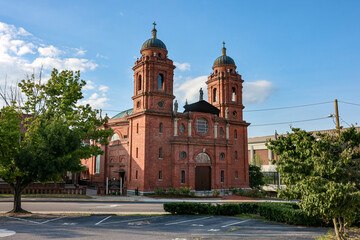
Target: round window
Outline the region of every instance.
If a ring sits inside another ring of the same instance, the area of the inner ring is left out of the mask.
[[[163,107],[164,106],[164,102],[163,101],[159,101],[158,104],[159,107]]]
[[[221,152],[223,153],[220,153],[220,159],[223,160],[225,159],[225,153]]]
[[[237,112],[235,111],[233,111],[233,116],[236,117],[237,116]]]
[[[181,159],[185,159],[186,157],[186,151],[185,153],[184,151],[180,153],[180,157]]]
[[[224,131],[222,127],[220,129],[220,136],[223,136],[224,135]]]
[[[206,119],[202,118],[198,119],[197,118],[196,125],[196,129],[198,133],[202,134],[206,134],[208,131],[208,123]]]
[[[182,124],[180,126],[180,133],[182,133],[182,135],[185,131],[185,126],[186,125]]]

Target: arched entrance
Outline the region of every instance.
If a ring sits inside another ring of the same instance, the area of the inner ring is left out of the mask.
[[[195,190],[198,191],[211,190],[211,167],[209,166],[196,166],[195,169]],[[211,164],[211,162],[210,158],[206,153],[202,152],[203,153],[199,153],[196,157],[196,163],[205,164]]]

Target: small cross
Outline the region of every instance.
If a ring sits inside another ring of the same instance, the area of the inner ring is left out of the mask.
[[[225,42],[223,40],[223,48],[225,48]]]
[[[154,20],[153,24],[154,26],[154,30],[156,25],[155,21]]]

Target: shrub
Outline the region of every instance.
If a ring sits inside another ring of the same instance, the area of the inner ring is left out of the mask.
[[[219,191],[215,189],[215,190],[212,191],[212,195],[215,197],[217,197],[221,194],[220,193]]]
[[[177,192],[175,188],[172,187],[168,189],[167,192],[168,195],[173,195],[177,194]]]
[[[155,196],[156,195],[165,195],[166,194],[166,190],[164,189],[154,189]]]
[[[250,188],[255,189],[259,189],[265,184],[264,180],[264,176],[262,172],[261,173],[261,168],[257,166],[249,164],[249,182]]]
[[[191,187],[180,187],[178,191],[178,193],[179,195],[188,196],[190,195]]]

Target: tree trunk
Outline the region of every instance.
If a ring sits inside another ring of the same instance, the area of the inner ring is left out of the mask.
[[[338,240],[342,240],[341,239],[339,235],[337,223],[336,218],[333,218],[334,229],[335,231],[336,237]]]
[[[25,187],[21,187],[21,184],[17,184],[19,183],[13,185],[14,195],[14,202],[13,209],[9,212],[12,213],[29,213],[29,212],[21,208],[21,194],[24,188]]]

